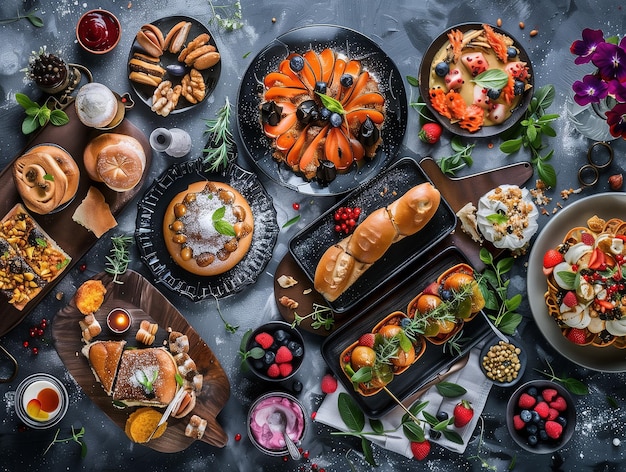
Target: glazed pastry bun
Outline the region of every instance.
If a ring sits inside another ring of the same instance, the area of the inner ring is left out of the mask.
[[[113,121],[117,114],[118,102],[117,98],[111,90],[103,84],[93,82],[86,84],[79,89],[75,101],[75,106],[78,118],[86,126],[96,128],[102,128],[106,127]]]
[[[104,182],[110,189],[120,192],[131,190],[141,181],[146,164],[146,157],[141,143],[131,136],[114,133],[106,133],[98,136],[87,144],[83,156],[85,168],[90,178],[95,181]]]
[[[63,149],[54,145],[43,144],[33,148],[23,155],[17,158],[12,168],[15,185],[27,208],[32,211],[39,214],[48,214],[71,200],[76,194],[80,178],[80,171],[74,159]]]

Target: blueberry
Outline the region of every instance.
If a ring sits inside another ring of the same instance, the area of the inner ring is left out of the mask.
[[[431,429],[429,433],[430,439],[436,440],[440,438],[442,433],[439,431],[432,429]]]
[[[354,79],[352,75],[350,74],[344,73],[340,78],[340,84],[344,87],[351,87],[353,84]]]
[[[301,71],[304,67],[304,59],[301,55],[296,55],[291,58],[289,63],[290,67],[294,72],[298,72]]]
[[[274,363],[275,357],[275,353],[271,351],[267,351],[269,352],[266,352],[263,358],[263,362],[268,366]]]
[[[549,438],[546,431],[544,430],[540,430],[539,433],[539,440],[541,440],[542,442],[546,442],[550,439]]]
[[[525,86],[524,82],[519,80],[515,80],[514,85],[514,95],[519,95],[523,94],[525,87]]]
[[[556,419],[557,423],[558,423],[564,428],[566,427],[567,423],[567,419],[563,416],[558,416]]]
[[[490,88],[489,90],[488,88],[487,95],[488,97],[493,100],[497,100],[500,96],[501,95],[501,91],[500,89],[496,89]]]
[[[447,62],[443,61],[438,63],[435,67],[435,74],[440,77],[445,77],[449,72],[449,65]]]
[[[531,413],[531,421],[534,423],[539,423],[540,420],[541,422],[541,418],[538,412],[534,410]]]
[[[328,121],[329,120],[332,113],[328,108],[324,107],[322,107],[319,112],[319,118],[324,121]]]
[[[401,323],[400,323],[402,328],[404,328],[408,327],[411,323],[411,319],[407,318],[402,318]]]
[[[526,432],[530,435],[536,435],[539,430],[537,425],[531,423],[526,426]]]
[[[332,126],[336,128],[341,126],[343,122],[342,116],[338,113],[333,112],[331,115],[329,120],[331,125]]]
[[[263,360],[261,359],[255,359],[252,364],[255,370],[260,370],[264,369],[265,366]]]
[[[321,81],[317,81],[319,82],[316,82],[314,89],[315,92],[322,94],[326,94],[327,90],[327,86],[326,82]]]
[[[288,348],[291,352],[294,357],[301,357],[304,353],[303,348],[301,344],[295,341],[290,341],[287,345]]]
[[[436,415],[437,420],[441,422],[447,420],[449,417],[448,413],[444,411],[438,411]]]
[[[509,59],[511,59],[517,56],[518,52],[518,51],[515,47],[511,46],[507,48],[507,55]]]
[[[284,330],[280,329],[276,331],[275,330],[274,337],[275,341],[279,344],[281,345],[285,345],[289,342],[290,338],[289,334]]]
[[[530,446],[536,446],[538,442],[537,437],[534,435],[530,435],[529,437],[528,435],[527,441]]]
[[[449,301],[453,299],[454,297],[454,295],[452,291],[447,289],[442,289],[441,292],[441,298],[445,301]]]
[[[538,395],[538,391],[536,387],[529,387],[527,391],[528,395],[535,397]]]
[[[293,384],[292,385],[292,389],[295,393],[299,393],[301,392],[303,388],[303,383],[298,380],[294,380]]]
[[[521,418],[523,422],[528,423],[532,420],[532,415],[531,411],[525,409],[520,412],[520,418]]]

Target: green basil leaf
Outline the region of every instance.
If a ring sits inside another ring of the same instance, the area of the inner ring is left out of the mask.
[[[241,353],[246,351],[247,344],[250,337],[253,331],[252,329],[248,329],[244,334],[241,341],[240,345],[240,349]]]
[[[39,127],[39,123],[36,116],[34,117],[26,117],[22,123],[22,133],[25,135],[29,134],[33,132]]]
[[[50,121],[53,125],[58,126],[62,126],[68,123],[69,122],[69,118],[67,114],[63,111],[61,110],[53,110],[50,115]]]
[[[259,359],[265,356],[265,352],[262,348],[258,347],[253,347],[249,352],[249,356],[253,358],[254,359]]]
[[[213,222],[214,227],[220,234],[233,237],[236,235],[233,225],[228,222],[225,220],[218,220]]]
[[[506,86],[508,82],[509,78],[507,73],[499,69],[489,69],[475,77],[472,81],[478,85],[485,88],[490,89],[495,89],[500,90]]]
[[[495,213],[487,216],[486,219],[491,222],[497,224],[503,224],[507,222],[509,217],[505,214],[501,213]]]
[[[556,274],[571,288],[569,289],[574,288],[576,275],[574,272],[568,271],[560,271]]]
[[[514,139],[508,140],[502,143],[499,148],[503,153],[510,154],[518,151],[521,147],[523,143],[523,139],[522,137]]]
[[[422,414],[424,419],[431,425],[437,424],[438,422],[437,418],[433,415],[426,411],[423,411]]]
[[[416,403],[409,408],[409,410],[413,416],[417,417],[424,409],[428,404],[428,401],[424,402]]]
[[[455,431],[454,431],[446,429],[442,431],[442,433],[446,439],[450,441],[460,445],[464,444],[462,437]]]
[[[425,440],[425,436],[424,433],[423,428],[414,422],[410,421],[403,424],[403,430],[404,434],[409,441],[414,442],[421,442]]]
[[[225,212],[226,210],[224,206],[223,206],[215,210],[215,211],[212,216],[212,219],[214,222],[220,220],[224,218]]]
[[[18,104],[19,104],[26,110],[33,108],[39,109],[40,108],[38,104],[32,100],[26,95],[21,93],[15,93],[15,98]]]
[[[577,395],[587,395],[589,392],[588,388],[585,384],[578,380],[573,378],[565,378],[560,380],[568,390],[573,393]]]
[[[378,465],[377,464],[374,458],[373,453],[370,442],[364,437],[362,437],[361,440],[361,444],[365,459],[370,465],[375,467]]]
[[[362,367],[350,377],[353,383],[365,383],[369,382],[372,378],[372,367]]]
[[[416,77],[410,76],[406,76],[406,78],[408,82],[411,86],[418,87],[419,85],[419,81]]]
[[[369,422],[370,426],[375,433],[380,434],[384,434],[384,427],[383,422],[377,419],[369,419]]]
[[[494,322],[499,330],[508,335],[513,335],[521,322],[523,318],[520,314],[514,313],[505,313],[501,318],[498,323]]]
[[[365,419],[364,414],[350,395],[344,392],[340,392],[338,399],[338,408],[341,418],[349,429],[353,431],[360,432],[363,430],[365,423]]]
[[[338,113],[343,115],[345,112],[340,102],[337,100],[325,94],[317,93],[321,100],[323,105],[332,112]]]
[[[464,395],[467,391],[465,388],[457,384],[450,382],[443,381],[437,384],[436,387],[438,391],[443,397],[450,398],[458,397]]]

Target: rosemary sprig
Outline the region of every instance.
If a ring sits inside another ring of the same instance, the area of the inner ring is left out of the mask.
[[[75,442],[81,446],[81,458],[85,457],[87,453],[87,447],[86,443],[82,439],[85,434],[85,429],[83,426],[80,430],[76,431],[72,425],[72,435],[71,437],[59,439],[60,430],[58,428],[52,441],[45,450],[43,454],[45,455],[52,447],[54,445],[58,443],[66,443],[70,441],[70,440]]]
[[[206,153],[203,162],[210,164],[209,171],[214,172],[218,171],[222,167],[226,167],[234,145],[232,134],[229,128],[230,124],[231,106],[228,97],[225,97],[225,103],[218,111],[216,119],[211,119],[205,120],[206,128],[204,133],[209,135],[208,147],[202,150]]]
[[[215,21],[217,25],[227,31],[232,31],[243,27],[242,14],[242,8],[239,0],[235,1],[233,4],[223,5],[214,5],[212,1],[208,0],[209,5],[213,14],[213,18],[209,21],[211,22]],[[217,13],[216,10],[220,10],[229,14],[230,16],[224,17]],[[234,10],[232,13],[227,10]]]
[[[113,275],[113,283],[123,284],[123,281],[118,280],[118,276],[124,274],[128,267],[130,260],[130,256],[128,248],[132,243],[133,240],[131,236],[126,235],[122,236],[111,237],[112,247],[110,253],[106,258],[107,261],[105,269],[106,272]]]
[[[304,316],[301,316],[294,312],[294,320],[292,323],[292,328],[300,325],[306,318],[312,318],[311,327],[314,329],[318,329],[324,327],[327,331],[332,329],[334,325],[334,315],[331,308],[315,303],[314,303],[312,312]]]

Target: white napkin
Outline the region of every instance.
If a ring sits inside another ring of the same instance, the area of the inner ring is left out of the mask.
[[[488,397],[492,384],[480,370],[480,348],[474,348],[470,353],[470,357],[466,366],[462,369],[450,375],[445,381],[457,384],[465,388],[468,392],[461,397],[471,402],[475,413],[471,421],[465,427],[455,430],[461,435],[464,444],[460,445],[447,440],[442,434],[439,439],[429,439],[444,447],[460,454],[464,452]],[[398,406],[379,419],[383,424],[385,430],[396,430],[384,435],[373,435],[367,437],[371,442],[391,451],[401,454],[408,458],[412,457],[410,443],[399,426],[405,413],[402,407]],[[315,421],[322,423],[342,431],[348,430],[338,411],[338,395],[346,390],[339,384],[338,389],[333,393],[326,396],[316,414]],[[455,406],[462,398],[443,398],[434,386],[424,393],[418,401],[429,401],[428,406],[424,409],[434,416],[439,410],[446,411],[451,417]],[[366,421],[365,431],[370,431],[369,422]]]

